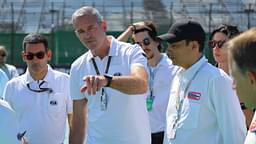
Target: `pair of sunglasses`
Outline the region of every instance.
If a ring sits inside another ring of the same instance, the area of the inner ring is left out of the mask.
[[[147,37],[145,38],[144,38],[142,42],[135,42],[135,44],[137,44],[141,46],[142,46],[142,44],[146,46],[150,45],[151,43],[149,38]]]
[[[0,56],[5,57],[7,55],[4,53],[2,54],[0,54]]]
[[[222,48],[222,47],[226,41],[216,41],[213,40],[209,41],[209,46],[212,48],[216,47],[221,48]]]
[[[41,51],[42,52],[34,53],[29,53],[25,54],[26,59],[29,60],[33,60],[34,58],[34,56],[38,58],[36,59],[43,59],[45,56],[45,52]]]

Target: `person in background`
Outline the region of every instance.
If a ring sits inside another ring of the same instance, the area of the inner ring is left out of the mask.
[[[8,78],[5,73],[5,72],[0,69],[0,99],[3,99],[3,93],[5,86],[9,79]]]
[[[22,75],[9,81],[6,86],[4,93],[4,98],[10,105],[17,114],[18,123],[20,128],[19,131],[26,132],[25,135],[29,143],[34,144],[60,144],[64,142],[66,127],[66,121],[68,117],[69,123],[69,127],[71,122],[72,108],[72,101],[70,96],[69,87],[69,77],[67,74],[53,70],[50,65],[47,64],[52,56],[52,52],[49,48],[47,39],[43,35],[36,33],[31,33],[26,36],[23,41],[23,48],[22,55],[23,61],[27,63],[27,68],[26,72]]]
[[[227,42],[224,47],[228,50],[229,64],[229,66],[230,72],[234,79],[236,84],[236,90],[240,99],[244,102],[247,107],[251,108],[255,108],[256,106],[256,59],[255,55],[256,51],[256,28],[251,28],[234,38]],[[248,133],[245,141],[244,144],[255,144],[256,142],[256,114],[254,114],[254,116],[248,131]]]
[[[167,111],[167,126],[164,143],[169,144],[181,143],[182,144],[197,144],[201,143],[214,144],[240,144],[245,140],[246,130],[245,119],[240,106],[239,101],[232,88],[232,81],[228,75],[222,70],[217,68],[210,64],[203,54],[205,38],[205,32],[200,24],[192,20],[181,20],[174,23],[166,34],[159,36],[161,40],[168,42],[168,46],[167,50],[174,65],[177,65],[183,68],[181,72],[176,75],[173,81]]]
[[[209,43],[209,47],[212,49],[214,58],[216,62],[217,67],[221,68],[223,70],[228,74],[229,74],[228,67],[228,56],[227,51],[226,49],[222,49],[222,46],[230,39],[234,37],[240,33],[237,27],[232,25],[231,25],[222,24],[215,29],[214,29],[210,36]],[[253,110],[245,107],[244,103],[242,102],[240,102],[241,107],[246,117],[246,123],[248,128],[249,126],[253,116]]]
[[[148,77],[146,69],[147,65],[147,61],[143,50],[137,45],[132,45],[128,43],[121,42],[111,36],[106,35],[107,26],[106,22],[102,17],[98,10],[89,6],[85,6],[75,11],[72,17],[73,26],[76,34],[79,39],[89,50],[72,63],[70,77],[70,89],[74,104],[74,112],[71,136],[71,144],[83,144],[86,138],[86,144],[149,144],[151,143],[149,123],[145,100],[147,89],[147,81]]]
[[[156,28],[152,21],[143,21],[135,23],[127,28],[117,39],[121,41],[127,41],[130,37],[134,43],[140,45],[146,54],[148,62],[149,79],[149,92],[146,101],[149,117],[151,129],[151,137],[152,141],[151,144],[163,144],[165,126],[166,122],[166,112],[172,80],[175,75],[179,69],[177,66],[172,65],[172,61],[164,54],[160,54],[161,45],[157,37],[157,33]]]
[[[3,45],[0,45],[0,69],[2,69],[6,74],[9,80],[15,77],[19,76],[18,72],[15,66],[8,64],[6,64],[6,60],[7,60],[8,53],[6,49]]]
[[[0,142],[3,144],[20,144],[19,139],[21,140],[21,138],[17,139],[19,138],[17,136],[18,134],[18,124],[15,113],[7,102],[3,100],[0,100]]]

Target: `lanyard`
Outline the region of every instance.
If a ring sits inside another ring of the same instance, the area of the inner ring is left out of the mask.
[[[108,98],[107,94],[106,93],[104,88],[102,88],[101,92],[100,103],[101,101],[100,105],[101,103],[101,109],[102,111],[106,111],[107,110]],[[109,56],[108,55],[108,59],[107,64],[105,70],[105,74],[106,74],[108,73],[111,61],[111,58],[113,57]],[[98,76],[99,74],[100,76],[100,73],[94,58],[92,58],[93,65],[95,70]]]
[[[151,98],[153,98],[153,88],[154,80],[157,69],[155,68],[153,68],[148,65],[149,70],[150,74],[149,81],[150,97]]]
[[[173,129],[176,129],[178,127],[178,123],[177,125],[179,118],[180,120],[182,108],[185,97],[186,94],[192,82],[196,77],[201,69],[208,63],[206,62],[202,64],[195,73],[191,79],[188,83],[185,88],[184,93],[182,99],[179,95],[180,91],[181,82],[180,80],[179,85],[176,98],[176,105],[177,113],[177,117],[174,124],[173,125]]]
[[[110,66],[112,56],[108,56],[108,59],[107,64],[105,70],[105,74],[107,74]],[[100,73],[94,58],[92,58],[93,65],[95,70],[98,76],[99,74],[100,76]]]

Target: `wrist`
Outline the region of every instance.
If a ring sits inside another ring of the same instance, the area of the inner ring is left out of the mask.
[[[104,74],[104,76],[107,82],[105,86],[106,87],[110,87],[110,86],[112,82],[113,76],[109,74]]]

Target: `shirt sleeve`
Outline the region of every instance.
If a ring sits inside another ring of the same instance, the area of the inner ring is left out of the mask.
[[[67,113],[69,114],[73,112],[73,104],[70,94],[70,80],[68,76],[68,79],[66,80],[67,82],[66,86],[65,90],[66,88],[67,98],[67,102],[66,100],[67,106]]]
[[[80,81],[82,81],[82,78],[80,78],[80,74],[79,70],[76,66],[72,65],[71,67],[70,74],[70,93],[72,100],[79,100],[85,98],[85,96],[80,92],[81,84],[80,86]]]
[[[222,77],[215,78],[212,82],[210,93],[212,99],[212,103],[217,117],[217,121],[221,132],[224,143],[225,144],[240,144],[244,142],[246,135],[246,125],[245,118],[242,111],[240,107],[239,101],[237,96],[232,88],[232,81],[229,77],[225,76],[220,76]]]
[[[147,60],[146,55],[140,46],[136,44],[137,45],[133,45],[132,48],[132,50],[130,56],[131,66],[141,66],[145,68],[146,70],[147,64]]]

